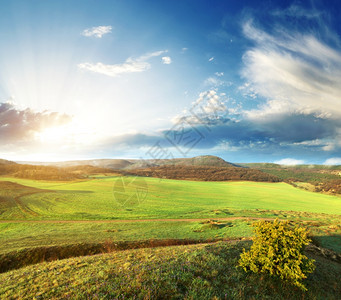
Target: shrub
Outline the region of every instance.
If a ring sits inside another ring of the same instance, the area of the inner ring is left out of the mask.
[[[260,221],[253,224],[254,230],[256,235],[253,240],[253,244],[248,252],[244,250],[238,263],[246,272],[250,271],[257,273],[269,274],[271,276],[279,278],[304,290],[306,290],[305,286],[302,284],[302,280],[306,278],[306,273],[311,273],[315,270],[314,261],[307,258],[303,253],[304,248],[310,241],[307,237],[307,231],[303,228],[295,226],[291,227],[288,221],[281,222],[276,219],[274,222]]]

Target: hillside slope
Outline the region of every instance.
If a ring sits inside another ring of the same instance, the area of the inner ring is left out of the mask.
[[[0,164],[0,176],[9,176],[19,178],[41,180],[48,180],[67,181],[86,178],[90,175],[96,174],[111,173],[115,173],[112,169],[100,167],[85,165],[66,167],[62,167],[39,165],[33,165],[19,164],[15,163],[13,164]]]
[[[17,164],[15,162],[3,159],[0,159],[0,165],[8,165]]]
[[[290,183],[296,186],[296,185],[300,186],[304,188],[304,186],[297,184],[300,182],[308,183],[311,185],[310,189],[317,192],[322,192],[332,194],[341,194],[341,166],[315,165],[305,165],[287,166],[275,164],[263,163],[250,163],[248,164],[241,164],[244,166],[250,168],[256,169],[268,174],[276,176],[282,181]]]
[[[238,260],[243,248],[251,246],[249,242],[229,243],[222,242],[214,244],[207,244],[121,251],[106,254],[74,258],[29,266],[21,269],[8,272],[0,275],[0,281],[7,283],[0,286],[0,298],[5,299],[52,299],[68,298],[75,299],[192,299],[258,299],[261,294],[261,299],[337,299],[341,292],[341,264],[320,257],[308,254],[316,260],[316,271],[307,278],[304,283],[309,291],[305,293],[289,285],[263,275],[247,274],[241,270],[236,268]]]
[[[123,173],[127,175],[135,175],[147,177],[152,177],[169,179],[188,180],[213,181],[238,181],[240,180],[245,181],[268,182],[279,182],[280,180],[277,176],[265,173],[261,171],[252,169],[231,166],[229,167],[221,167],[181,164],[176,165],[165,165],[156,167],[132,169]]]

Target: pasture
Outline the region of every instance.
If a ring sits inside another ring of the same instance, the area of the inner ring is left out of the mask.
[[[339,197],[305,191],[284,183],[226,182],[206,182],[143,178],[146,187],[144,200],[138,205],[131,203],[121,204],[115,193],[119,177],[111,176],[98,176],[91,179],[67,182],[40,181],[1,177],[4,188],[1,189],[0,254],[26,248],[79,243],[100,243],[106,241],[129,241],[159,239],[229,239],[250,237],[252,233],[250,225],[255,218],[275,218],[295,220],[311,227],[317,238],[328,236],[323,241],[332,245],[334,249],[341,251],[340,239],[336,237],[340,230],[341,198]],[[211,219],[220,221],[219,226],[209,226],[204,222]],[[136,187],[128,184],[124,192],[134,194]],[[133,178],[123,178],[128,181]]]

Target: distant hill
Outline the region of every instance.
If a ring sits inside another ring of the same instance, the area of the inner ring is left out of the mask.
[[[87,166],[91,166],[103,168],[113,169],[117,170],[126,168],[133,163],[128,160],[122,159],[94,159],[90,160],[76,160],[72,161],[52,162],[31,162],[27,161],[23,162],[17,162],[22,164],[37,165],[52,166],[59,167],[65,167],[82,166],[86,165]]]
[[[226,167],[237,166],[233,164],[228,162],[227,162],[221,158],[216,156],[208,155],[203,156],[199,156],[191,158],[182,158],[166,159],[144,160],[131,160],[132,164],[125,169],[141,169],[151,167],[170,166],[168,165],[177,166],[199,166],[222,167]]]
[[[6,165],[17,164],[15,162],[3,159],[0,159],[0,165]]]
[[[288,181],[298,181],[314,183],[331,180],[341,179],[341,166],[314,165],[299,165],[291,166],[281,165],[270,163],[248,163],[246,164],[241,164],[242,166],[255,169],[260,170],[264,172],[278,176],[281,180]]]
[[[23,164],[38,165],[52,166],[59,167],[67,167],[84,165],[88,165],[98,167],[111,169],[116,170],[137,169],[141,169],[149,167],[156,167],[166,165],[176,165],[199,166],[205,166],[224,167],[237,166],[233,164],[228,162],[217,156],[205,155],[207,156],[199,156],[191,158],[160,159],[100,159],[84,160],[80,160],[57,162],[19,162]]]
[[[206,155],[189,158],[162,159],[154,160],[149,160],[137,159],[133,160],[123,159],[101,159],[43,163],[19,164],[14,167],[8,168],[0,168],[0,174],[8,174],[16,177],[37,179],[64,180],[80,179],[92,174],[105,173],[119,173],[127,175],[133,175],[174,179],[213,181],[242,180],[276,182],[280,181],[277,176],[265,173],[261,171],[232,164],[219,157],[210,155]]]
[[[340,170],[341,172],[341,165],[319,165],[313,164],[307,165],[309,164],[295,165],[283,165],[272,163],[240,163],[239,165],[241,166],[253,168],[262,169],[269,169],[276,168],[287,169],[306,170],[304,169],[313,170]]]
[[[246,167],[256,169],[268,174],[276,176],[281,180],[289,183],[295,186],[300,182],[308,183],[312,185],[314,190],[317,192],[321,192],[335,194],[341,194],[341,166],[339,165],[332,166],[326,165],[299,165],[291,166],[281,165],[269,163],[249,163],[247,164],[240,164]]]
[[[188,180],[211,181],[232,181],[234,180],[268,182],[279,182],[280,180],[277,176],[265,173],[259,170],[232,166],[226,167],[221,167],[197,165],[183,165],[179,164],[177,165],[166,165],[148,168],[127,170],[122,172],[127,175],[135,175],[147,177],[165,178],[170,179]]]
[[[116,172],[111,169],[105,168],[86,165],[63,167],[49,166],[39,165],[17,164],[0,164],[0,176],[11,176],[19,178],[31,179],[40,180],[56,180],[63,181],[87,178],[89,175],[109,173],[114,174]]]

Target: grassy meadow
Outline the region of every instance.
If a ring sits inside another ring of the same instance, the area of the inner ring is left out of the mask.
[[[159,239],[201,239],[250,237],[252,218],[277,218],[311,222],[317,235],[322,235],[326,232],[338,234],[341,211],[341,197],[309,192],[284,183],[228,182],[207,182],[144,178],[147,188],[147,195],[144,201],[138,205],[123,206],[115,200],[114,193],[115,182],[120,178],[113,176],[99,176],[89,180],[62,182],[42,181],[1,177],[2,183],[11,182],[17,184],[1,190],[3,199],[1,203],[0,244],[0,253],[7,252],[28,247],[87,242],[102,242],[108,240],[121,241]],[[222,220],[219,228],[210,228],[202,223],[209,219]],[[126,192],[133,193],[135,187],[128,186]],[[334,224],[335,228],[328,229]],[[340,247],[337,242],[335,248]]]
[[[207,182],[174,180],[151,178],[145,178],[148,192],[145,200],[139,206],[123,206],[115,200],[113,190],[114,184],[117,177],[108,176],[90,180],[66,182],[51,182],[12,178],[1,178],[2,181],[10,181],[24,186],[19,196],[19,201],[11,201],[10,197],[18,199],[15,189],[7,195],[9,201],[3,201],[1,219],[6,220],[123,220],[131,219],[204,218],[235,215],[244,210],[280,210],[312,213],[341,214],[341,197],[309,192],[295,188],[285,183],[227,182]],[[133,192],[127,186],[127,193]],[[37,189],[30,192],[30,188]],[[27,186],[28,193],[24,192]]]
[[[102,176],[63,182],[0,177],[0,256],[3,261],[2,266],[7,272],[0,275],[0,280],[7,283],[0,290],[0,295],[11,298],[34,297],[41,298],[66,297],[79,298],[90,297],[105,298],[118,297],[118,290],[126,298],[132,297],[132,291],[141,288],[141,294],[136,298],[161,297],[174,292],[174,299],[180,298],[181,293],[191,299],[230,298],[257,297],[257,289],[266,293],[269,298],[276,298],[270,288],[282,284],[274,281],[270,283],[265,280],[258,285],[256,290],[249,286],[258,280],[231,267],[236,261],[236,253],[240,253],[242,245],[250,245],[246,241],[239,244],[220,242],[220,244],[204,245],[178,246],[150,249],[127,250],[83,258],[69,258],[61,261],[35,264],[45,260],[45,255],[52,246],[63,254],[56,259],[88,254],[102,253],[118,249],[120,244],[127,243],[122,249],[142,247],[146,241],[173,241],[194,242],[239,240],[252,238],[252,223],[259,219],[287,219],[305,226],[318,244],[341,253],[341,197],[306,191],[285,183],[235,182],[209,182],[143,178],[145,198],[139,205],[122,204],[115,194],[120,176]],[[314,287],[314,281],[325,275],[326,267],[322,260],[321,267],[308,284],[317,294],[322,293],[321,287]],[[340,274],[340,266],[336,263],[334,267],[335,276],[326,276],[332,285]],[[123,192],[129,195],[134,195],[136,187],[129,184]],[[163,270],[157,278],[150,272],[159,265]],[[193,263],[188,271],[183,269],[184,257]],[[157,262],[164,256],[166,260],[176,260],[168,267],[164,262]],[[214,252],[201,262],[197,258],[206,255],[208,248]],[[17,259],[24,261],[16,266],[5,264]],[[47,275],[47,283],[41,286],[37,283]],[[284,287],[286,295],[293,295],[292,289]],[[28,279],[29,285],[18,279],[23,276]],[[65,254],[71,246],[75,245],[72,254]],[[35,263],[34,265],[15,270],[9,270]],[[125,270],[133,272],[128,279]],[[105,286],[97,284],[105,278]],[[135,260],[142,255],[147,259]],[[134,178],[125,177],[128,183]],[[224,276],[224,267],[229,270]],[[212,280],[217,275],[218,283]],[[124,286],[129,281],[130,287]],[[239,287],[233,287],[237,282]],[[337,290],[331,290],[331,295]]]

